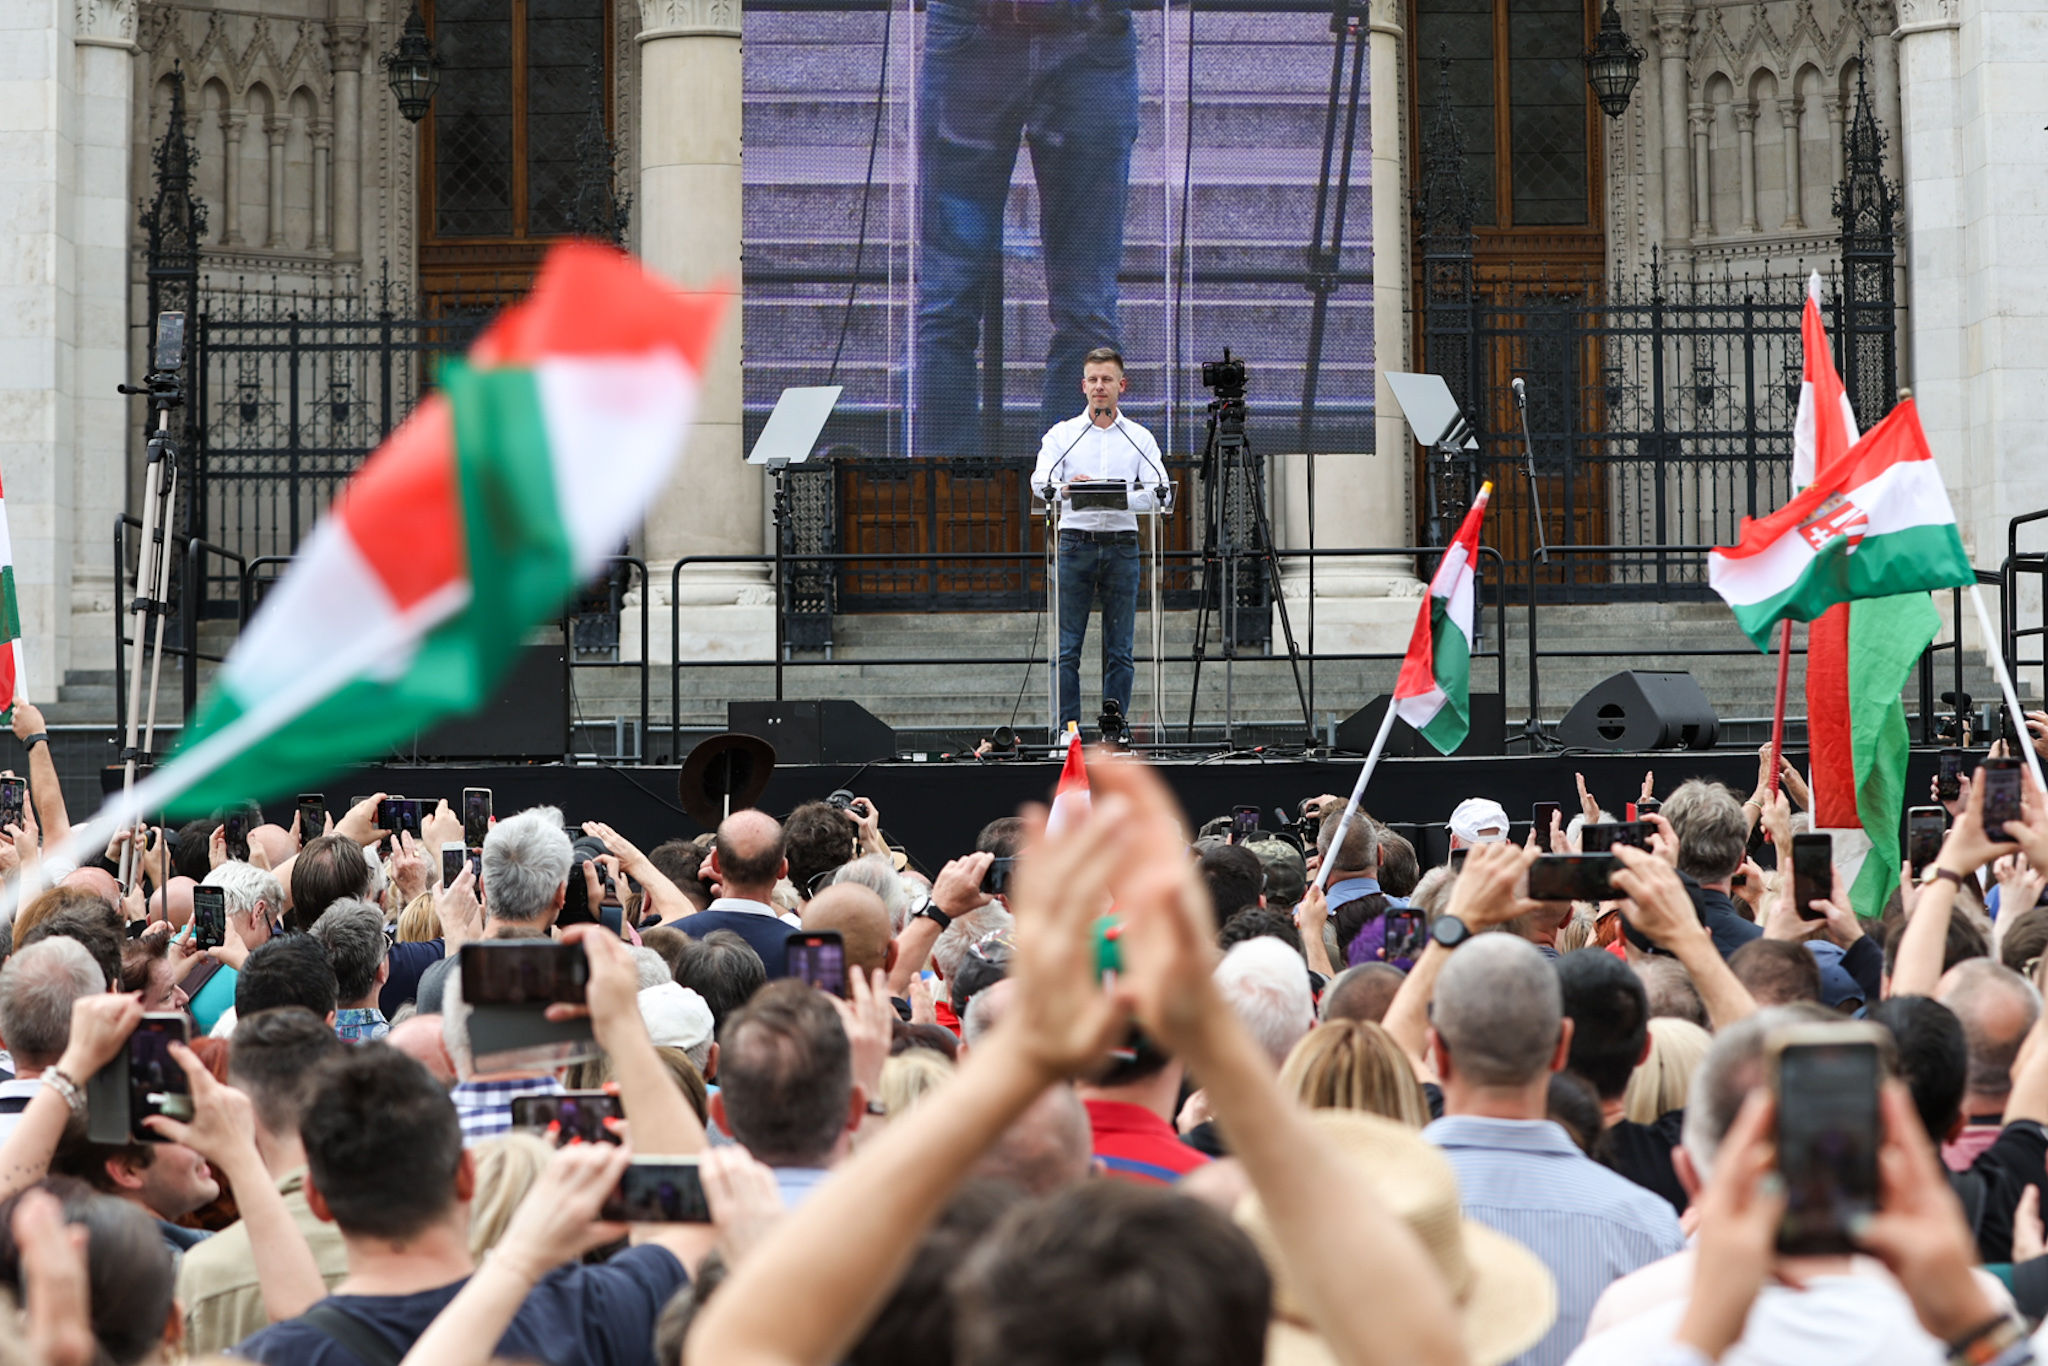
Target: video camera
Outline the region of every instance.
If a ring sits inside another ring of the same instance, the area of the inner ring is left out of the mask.
[[[1201,372],[1201,382],[1204,387],[1213,390],[1219,399],[1243,398],[1246,391],[1247,369],[1242,358],[1233,358],[1229,348],[1225,347],[1222,361],[1203,362]]]

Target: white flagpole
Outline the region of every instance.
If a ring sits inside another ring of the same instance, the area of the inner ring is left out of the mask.
[[[1384,717],[1352,790],[1327,854],[1322,859],[1314,885],[1319,893],[1325,889],[1336,858],[1341,850],[1345,831],[1358,810],[1363,793],[1378,762],[1397,716],[1395,701],[1390,695]]]
[[[2037,787],[2048,790],[2048,783],[2044,783],[2042,764],[2029,730],[2004,658],[2002,633],[1995,627],[1981,594],[1980,585],[1973,583],[1968,587],[1984,639],[1985,653],[1992,665],[2012,720],[2017,742],[2024,754]]]

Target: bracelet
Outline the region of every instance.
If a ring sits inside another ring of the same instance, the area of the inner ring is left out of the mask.
[[[1960,890],[1967,885],[1965,876],[1937,865],[1931,872],[1930,880],[1940,879],[1949,881]]]
[[[40,1078],[43,1084],[61,1096],[74,1116],[84,1115],[87,1108],[85,1096],[75,1081],[54,1065],[43,1071]]]
[[[2016,1346],[2026,1345],[2028,1341],[2025,1328],[2015,1315],[2005,1313],[1946,1345],[1952,1366],[1993,1366],[2007,1357]],[[2023,1356],[2013,1360],[2025,1360]]]
[[[48,744],[49,738],[47,731],[37,732],[26,737],[21,742],[25,750],[32,750],[35,745],[39,743]]]

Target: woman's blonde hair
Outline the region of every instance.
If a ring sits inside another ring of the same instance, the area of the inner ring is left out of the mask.
[[[1696,1024],[1679,1018],[1658,1016],[1649,1021],[1650,1046],[1646,1058],[1634,1068],[1624,1095],[1624,1118],[1637,1124],[1651,1124],[1669,1111],[1685,1108],[1692,1078],[1710,1048],[1713,1036]]]
[[[882,1070],[879,1087],[879,1097],[891,1119],[905,1113],[943,1085],[953,1074],[955,1066],[938,1051],[920,1047],[912,1047],[888,1059]]]
[[[553,1149],[542,1139],[531,1133],[516,1132],[480,1141],[472,1149],[475,1168],[475,1192],[472,1200],[468,1236],[471,1258],[480,1261],[503,1236],[515,1212],[552,1157]]]
[[[422,893],[406,906],[397,919],[396,928],[396,943],[428,942],[441,936],[441,930],[435,908],[434,894],[430,891]]]
[[[1280,1072],[1281,1087],[1310,1108],[1353,1109],[1400,1121],[1419,1129],[1430,1122],[1426,1099],[1409,1060],[1393,1037],[1378,1023],[1346,1019],[1330,1021],[1310,1030],[1291,1051]]]

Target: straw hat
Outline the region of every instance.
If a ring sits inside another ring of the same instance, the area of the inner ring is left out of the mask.
[[[1474,1366],[1496,1366],[1534,1346],[1547,1333],[1557,1314],[1556,1285],[1547,1267],[1521,1243],[1462,1216],[1454,1171],[1441,1153],[1409,1126],[1356,1111],[1316,1110],[1310,1116],[1422,1243],[1450,1289],[1462,1325],[1467,1354]],[[1234,1215],[1259,1248],[1274,1276],[1274,1321],[1269,1332],[1267,1359],[1271,1366],[1326,1366],[1336,1359],[1312,1324],[1300,1295],[1289,1281],[1259,1198],[1253,1193],[1241,1200]]]

